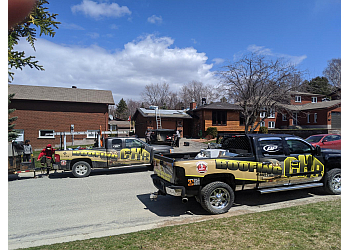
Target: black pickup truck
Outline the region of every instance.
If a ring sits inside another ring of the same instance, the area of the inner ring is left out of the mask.
[[[93,168],[114,168],[124,166],[128,166],[143,165],[152,166],[153,157],[155,153],[172,153],[173,147],[165,145],[150,145],[137,138],[127,137],[109,137],[104,139],[104,147],[78,150],[56,150],[56,164],[53,165],[53,168],[72,172],[75,177],[87,177]]]
[[[323,186],[325,191],[330,194],[341,194],[341,150],[322,149],[313,146],[301,138],[292,135],[280,134],[248,134],[246,135],[235,135],[224,137],[221,143],[221,148],[205,149],[200,152],[167,154],[162,155],[156,154],[153,161],[154,167],[153,182],[158,191],[150,196],[154,199],[158,194],[165,195],[181,196],[184,203],[190,197],[195,197],[205,210],[213,214],[226,213],[234,203],[234,191],[249,189],[255,189],[262,193],[266,193]]]

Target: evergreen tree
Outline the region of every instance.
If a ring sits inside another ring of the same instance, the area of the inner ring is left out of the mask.
[[[128,111],[127,113],[128,109],[127,104],[124,100],[123,97],[119,102],[117,106],[117,108],[116,112],[119,118],[126,120],[128,117]]]
[[[10,114],[14,112],[16,110],[14,109],[8,109],[8,141],[10,142],[16,139],[18,135],[18,133],[13,129],[15,125],[16,124],[12,124],[13,122],[17,120],[18,117],[10,117]],[[11,102],[12,97],[13,98],[15,94],[9,94],[8,97],[8,104],[12,103]]]
[[[309,81],[304,81],[303,86],[306,91],[310,93],[316,94],[329,95],[332,91],[332,87],[327,78],[325,77],[319,77],[319,76]]]
[[[39,35],[46,35],[53,37],[55,34],[54,28],[58,29],[57,25],[61,23],[56,21],[55,21],[57,14],[50,14],[47,7],[44,7],[45,4],[49,4],[47,0],[38,0],[35,6],[31,12],[22,22],[15,25],[14,27],[10,27],[8,31],[8,82],[10,83],[14,77],[14,73],[10,70],[14,68],[22,70],[23,67],[28,66],[31,68],[35,68],[38,70],[44,70],[43,66],[39,65],[34,56],[26,56],[24,51],[19,51],[15,50],[15,46],[17,45],[21,38],[25,38],[30,45],[35,50],[34,43],[36,39],[37,32],[40,31]],[[8,140],[10,141],[17,138],[17,133],[13,129],[15,125],[11,123],[18,119],[15,116],[10,118],[10,114],[14,112],[15,109],[9,109],[8,112],[9,116],[8,133]],[[10,93],[8,97],[9,104],[11,103],[10,99],[15,95]]]

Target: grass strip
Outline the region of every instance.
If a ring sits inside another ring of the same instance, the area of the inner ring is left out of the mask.
[[[52,250],[57,249],[127,249],[202,249],[288,249],[341,249],[341,198],[335,200],[315,203],[263,212],[217,219],[183,225],[170,226],[149,230],[126,234],[50,245],[37,247],[27,248],[28,249]]]

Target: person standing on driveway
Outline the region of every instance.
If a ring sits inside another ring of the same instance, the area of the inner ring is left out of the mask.
[[[32,146],[29,144],[30,140],[26,140],[24,145],[23,146],[23,162],[31,162],[31,157],[33,154]]]

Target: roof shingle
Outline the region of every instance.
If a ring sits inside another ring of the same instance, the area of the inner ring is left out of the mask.
[[[101,103],[113,105],[115,104],[114,101],[113,96],[111,91],[107,90],[82,89],[76,88],[47,87],[43,86],[39,86],[19,85],[9,84],[8,94],[16,93],[13,99],[24,100],[29,100],[52,101],[70,102],[91,103]]]

